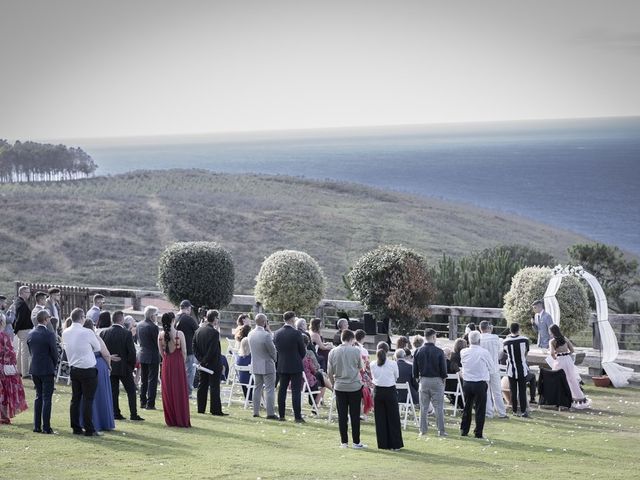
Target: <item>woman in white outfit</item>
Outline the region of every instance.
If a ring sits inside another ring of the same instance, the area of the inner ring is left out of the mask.
[[[552,338],[549,344],[550,348],[550,355],[554,360],[552,369],[557,370],[561,369],[565,371],[566,378],[572,394],[572,408],[581,409],[590,408],[591,404],[590,400],[586,397],[582,391],[578,380],[579,376],[572,357],[574,350],[573,346],[569,339],[565,338],[562,334],[558,325],[553,324],[549,329]]]

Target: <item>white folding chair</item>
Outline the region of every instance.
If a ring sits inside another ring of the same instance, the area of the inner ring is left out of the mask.
[[[239,347],[239,343],[233,338],[226,338],[228,345],[226,353],[227,360],[229,365],[229,370],[226,377],[226,384],[231,385],[233,380],[235,376],[235,361],[238,351]]]
[[[59,379],[64,379],[67,381],[67,385],[71,384],[70,375],[71,374],[65,375],[62,374],[62,370],[63,364],[69,365],[68,361],[66,358],[66,356],[64,344],[61,344],[61,349],[62,353],[61,353],[58,365],[56,377],[56,384],[61,380]]]
[[[226,338],[228,345],[226,356],[230,359],[233,358],[233,355],[238,353],[239,346],[238,342],[234,339],[235,338],[229,337],[227,338]]]
[[[462,378],[459,372],[454,374],[448,374],[447,380],[456,380],[456,389],[452,391],[445,389],[444,394],[447,395],[454,395],[453,410],[452,416],[456,416],[457,412],[458,398],[461,398],[463,406],[465,405],[464,396],[462,388]]]
[[[336,399],[335,392],[336,391],[333,391],[331,397],[332,397],[331,400],[328,417],[327,418],[327,423],[329,423],[332,421],[332,417],[335,403],[335,397]]]
[[[406,398],[405,402],[398,402],[401,418],[404,414],[403,425],[403,429],[406,430],[409,413],[411,412],[416,428],[418,425],[418,418],[416,412],[415,407],[411,393],[409,382],[403,383],[397,383],[396,388],[397,392],[406,391]]]
[[[234,374],[232,380],[231,387],[229,392],[228,407],[230,407],[233,399],[234,390],[236,386],[240,387],[240,391],[244,397],[242,401],[244,404],[244,408],[247,409],[249,404],[249,397],[255,387],[255,383],[253,374],[251,372],[251,365],[246,366],[234,365]],[[240,382],[239,377],[240,372],[249,372],[250,375],[248,383],[244,383]],[[244,386],[247,390],[246,396],[244,396],[244,393],[241,387]]]
[[[308,404],[308,402],[304,400],[310,399],[312,403],[311,406],[312,411],[319,415],[319,409],[315,399],[315,395],[320,394],[322,390],[312,390],[306,376],[303,371],[302,378],[303,376],[303,384],[301,394],[301,405],[303,410]],[[317,383],[316,386],[317,389]]]

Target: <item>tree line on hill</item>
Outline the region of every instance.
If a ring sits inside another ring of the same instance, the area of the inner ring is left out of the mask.
[[[0,139],[0,183],[43,181],[66,180],[88,177],[97,170],[97,165],[89,155],[80,148],[68,147],[64,145],[43,144],[29,141],[25,142],[16,141],[12,146],[8,141]]]

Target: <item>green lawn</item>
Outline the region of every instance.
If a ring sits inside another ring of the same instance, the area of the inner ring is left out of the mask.
[[[308,478],[331,479],[434,478],[522,478],[533,479],[592,478],[623,479],[638,478],[639,462],[637,452],[640,439],[640,389],[598,389],[587,386],[587,394],[593,399],[594,409],[586,412],[535,410],[531,419],[487,420],[485,431],[488,441],[460,437],[458,433],[459,419],[447,415],[448,438],[442,439],[432,436],[418,439],[416,427],[411,426],[404,432],[405,449],[398,453],[376,450],[373,417],[363,425],[362,439],[370,447],[364,451],[338,449],[339,437],[336,423],[326,424],[327,407],[323,410],[321,419],[310,419],[306,425],[253,419],[249,410],[234,405],[230,410],[231,416],[223,418],[196,414],[192,404],[192,429],[167,428],[164,424],[162,411],[140,411],[146,419],[144,423],[117,422],[115,431],[106,433],[103,437],[87,438],[72,435],[68,423],[70,387],[59,385],[54,395],[53,428],[59,433],[54,436],[32,433],[31,410],[16,417],[12,426],[0,426],[0,479],[68,478],[230,478],[239,479]],[[31,406],[35,392],[29,383],[26,393]],[[127,405],[124,393],[120,405]]]

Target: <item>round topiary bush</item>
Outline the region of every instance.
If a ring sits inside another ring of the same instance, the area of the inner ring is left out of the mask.
[[[352,292],[369,310],[384,318],[388,317],[391,321],[390,326],[394,333],[405,335],[413,333],[418,323],[430,314],[428,307],[435,295],[435,290],[425,261],[421,255],[405,247],[396,245],[392,246],[381,246],[367,253],[357,260],[347,277]]]
[[[233,260],[230,253],[218,244],[214,242],[178,242],[167,247],[161,255],[159,261],[158,286],[171,302],[177,305],[182,299],[188,299],[196,306],[206,306],[210,308],[222,308],[229,304],[233,297],[235,272]]]
[[[504,307],[504,312],[508,325],[516,321],[520,324],[522,333],[533,338],[538,337],[531,326],[531,319],[533,315],[531,304],[536,300],[543,298],[550,280],[553,275],[552,269],[544,267],[527,267],[515,274],[512,281],[511,288],[505,296]],[[588,324],[590,311],[586,289],[579,279],[571,276],[564,277],[556,296],[560,310],[560,327],[565,335],[570,336],[584,329]]]
[[[262,303],[269,310],[282,312],[292,310],[300,314],[307,314],[313,311],[323,297],[326,289],[326,280],[322,270],[317,261],[305,252],[290,250],[282,250],[274,253],[265,259],[256,278],[255,295],[257,301]]]

